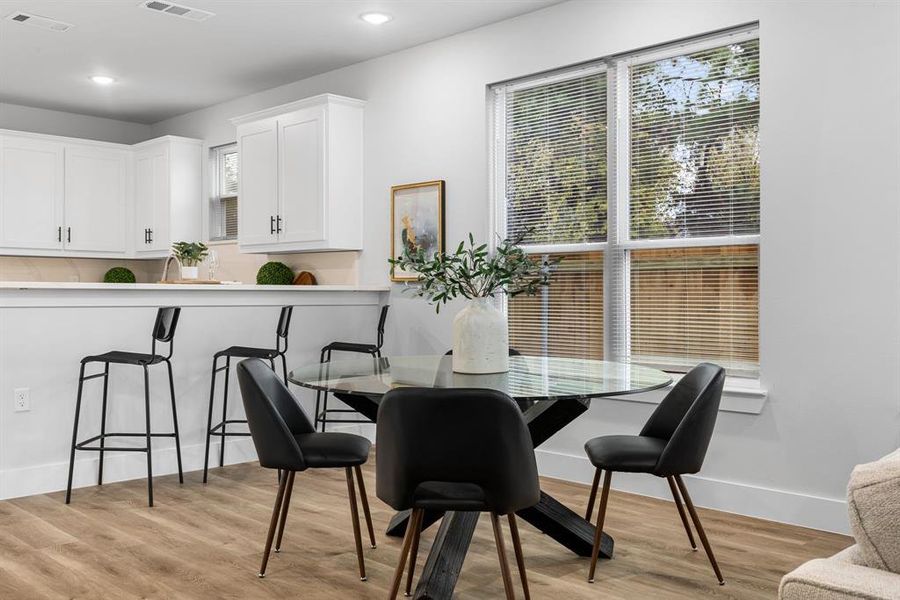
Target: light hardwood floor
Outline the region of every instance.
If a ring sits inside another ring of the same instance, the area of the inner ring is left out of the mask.
[[[145,480],[74,490],[72,505],[64,505],[62,492],[0,502],[0,599],[42,598],[226,598],[385,599],[402,540],[382,535],[392,512],[375,498],[374,465],[367,465],[365,474],[379,545],[374,551],[364,542],[368,582],[359,581],[343,470],[308,472],[297,476],[282,554],[272,554],[265,580],[255,577],[276,489],[275,474],[250,463],[211,470],[209,485],[203,486],[200,472],[187,473],[182,487],[174,476],[156,478],[154,509],[147,508]],[[829,555],[851,544],[850,538],[708,510],[699,510],[728,584],[718,586],[703,552],[691,552],[673,503],[615,492],[611,494],[606,529],[616,538],[615,559],[600,562],[595,585],[585,582],[589,560],[577,557],[519,520],[532,594],[536,600],[710,598],[775,599],[780,576],[810,558]],[[489,519],[483,515],[456,589],[459,600],[504,597]],[[585,510],[588,487],[546,479],[545,489],[578,512]],[[417,575],[436,530],[435,526],[424,533]]]

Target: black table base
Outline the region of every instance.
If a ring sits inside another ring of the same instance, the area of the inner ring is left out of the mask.
[[[439,531],[431,548],[414,595],[416,599],[447,600],[451,598],[479,517],[479,513],[429,511],[424,515],[423,530],[441,520]],[[589,558],[591,554],[595,529],[593,525],[542,490],[539,504],[519,512],[518,516],[577,555]],[[535,449],[586,411],[590,405],[590,399],[577,400],[541,401],[527,408],[524,413]],[[375,420],[379,398],[338,393],[334,395],[370,419]],[[386,534],[395,538],[404,536],[411,511],[400,511],[392,518]],[[611,558],[613,554],[614,540],[604,532],[601,542],[600,557]]]

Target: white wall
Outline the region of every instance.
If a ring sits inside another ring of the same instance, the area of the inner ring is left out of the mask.
[[[900,284],[898,273],[900,210],[900,4],[893,2],[572,2],[154,124],[153,135],[175,134],[204,138],[211,146],[235,140],[230,117],[326,91],[366,99],[366,241],[359,263],[360,283],[381,283],[387,278],[389,187],[395,184],[441,178],[447,181],[447,234],[451,243],[470,231],[484,240],[489,224],[486,85],[498,81],[754,21],[760,21],[762,85],[762,220],[760,333],[762,382],[771,395],[761,415],[722,413],[704,471],[692,484],[700,504],[823,528],[846,530],[844,491],[851,466],[886,453],[900,444]],[[591,411],[545,445],[541,457],[543,472],[588,481],[590,471],[580,448],[589,436],[638,430],[651,411],[650,405],[608,400],[595,402]],[[402,297],[396,286],[388,342],[391,351],[403,353],[442,351],[449,346],[452,309],[438,317],[422,302]],[[615,478],[620,487],[656,494],[666,493],[655,481]]]
[[[118,143],[131,144],[150,139],[152,130],[150,125],[78,114],[5,103],[0,103],[0,129],[7,129],[105,141]]]

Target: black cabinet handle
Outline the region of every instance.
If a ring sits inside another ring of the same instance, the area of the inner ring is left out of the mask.
[[[58,242],[62,242],[62,228],[60,225],[58,228]]]
[[[279,214],[276,218],[276,223],[277,223],[276,227],[276,231],[277,233],[281,233],[282,231],[282,227],[281,222],[282,224],[282,219]]]
[[[148,230],[149,229],[145,228],[144,233],[144,243],[147,244],[148,242]]]
[[[153,231],[151,227],[149,230],[148,228],[148,243],[152,243],[153,241]]]
[[[275,218],[274,216],[270,216],[270,235],[274,235],[275,233]]]
[[[67,227],[67,243],[71,243],[71,227]]]

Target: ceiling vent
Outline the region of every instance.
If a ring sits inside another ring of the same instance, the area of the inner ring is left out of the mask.
[[[47,30],[58,32],[65,32],[72,28],[72,24],[66,23],[53,19],[37,15],[21,12],[14,12],[6,17],[7,20],[32,26]]]
[[[158,0],[146,0],[139,5],[151,11],[178,17],[197,22],[205,20],[215,15],[214,13],[207,11],[193,8],[171,2],[166,2]]]

